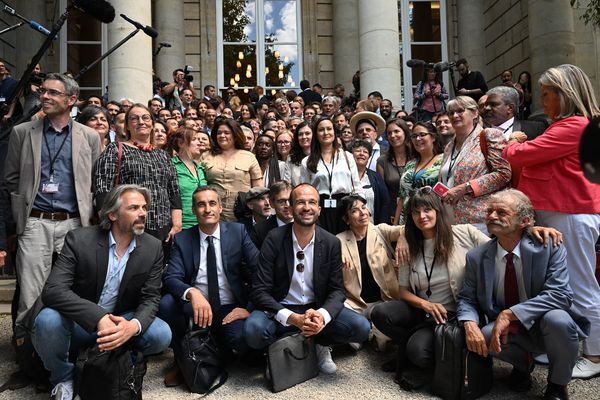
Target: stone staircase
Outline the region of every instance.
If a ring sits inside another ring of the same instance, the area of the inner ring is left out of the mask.
[[[11,313],[11,303],[13,296],[15,288],[16,281],[13,277],[13,279],[0,279],[0,315],[6,315]]]

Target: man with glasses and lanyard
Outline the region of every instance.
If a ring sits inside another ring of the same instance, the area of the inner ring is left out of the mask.
[[[18,345],[25,334],[25,317],[40,294],[51,269],[53,255],[61,252],[65,234],[75,228],[89,225],[93,210],[91,189],[93,165],[100,153],[100,138],[94,130],[71,120],[70,111],[77,100],[79,93],[78,83],[66,75],[49,73],[39,91],[45,118],[15,126],[11,133],[5,171],[6,186],[10,194],[12,211],[17,226],[18,248],[16,259],[17,274],[20,291],[19,304],[16,319],[15,337]]]
[[[371,326],[365,317],[343,306],[345,295],[342,273],[341,245],[336,237],[316,225],[320,213],[319,194],[313,186],[307,183],[296,186],[290,194],[294,222],[271,230],[262,245],[258,265],[253,276],[253,289],[250,296],[255,309],[245,322],[244,335],[249,346],[255,349],[263,349],[288,332],[300,331],[307,337],[314,336],[317,344],[317,355],[320,372],[331,374],[338,369],[332,360],[329,346],[354,342],[361,343],[368,339]]]

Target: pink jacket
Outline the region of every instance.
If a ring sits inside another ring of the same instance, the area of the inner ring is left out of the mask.
[[[572,116],[552,123],[544,133],[533,140],[522,143],[512,142],[507,145],[502,154],[512,165],[523,167],[518,188],[529,196],[536,210],[553,211],[574,214],[591,214],[600,213],[600,185],[590,183],[584,176],[580,166],[579,157],[579,142],[585,128],[589,122],[587,118],[580,116]]]

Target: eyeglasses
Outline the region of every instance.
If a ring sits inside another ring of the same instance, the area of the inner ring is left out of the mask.
[[[418,133],[416,134],[411,134],[410,136],[411,140],[422,139],[429,135],[429,133]]]
[[[139,115],[130,115],[128,119],[131,122],[139,122],[140,120],[145,122],[149,122],[153,119],[152,118],[149,114],[144,114],[144,115],[137,116]]]
[[[299,262],[296,266],[296,271],[300,273],[304,272],[304,262],[303,264],[304,256],[304,252],[301,250],[296,253],[296,257],[299,261]]]
[[[461,115],[459,114],[463,114],[465,111],[464,107],[459,109],[453,110],[448,110],[448,115],[451,116],[455,114],[455,113]]]
[[[423,195],[427,195],[433,192],[433,188],[430,186],[426,186],[419,188],[417,191],[418,194]]]
[[[65,96],[66,94],[67,93],[63,92],[53,89],[49,89],[44,87],[40,87],[37,92],[41,95],[46,94],[46,92],[49,96],[56,97],[61,96]]]
[[[277,143],[275,144],[280,145],[290,145],[291,143],[291,141],[277,141]]]

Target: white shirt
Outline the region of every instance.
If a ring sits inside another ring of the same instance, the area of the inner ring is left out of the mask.
[[[372,170],[376,172],[377,161],[381,154],[381,149],[379,143],[375,141],[372,146],[372,150],[371,155],[368,160],[367,168]]]
[[[494,297],[498,305],[505,305],[504,296],[504,287],[506,264],[506,260],[505,256],[509,253],[498,243],[495,261]],[[519,297],[519,301],[522,302],[527,300],[527,296],[525,290],[525,286],[523,278],[523,270],[519,244],[512,250],[513,256],[513,263],[515,268]]]
[[[513,131],[513,127],[515,119],[514,116],[496,128],[503,131],[503,136],[508,140]]]
[[[293,249],[294,255],[293,273],[291,279],[289,291],[287,295],[281,302],[282,305],[305,305],[315,302],[313,283],[314,249],[314,233],[309,243],[302,249],[299,244],[296,236],[292,228]],[[285,326],[289,325],[287,321],[289,317],[293,312],[286,308],[284,308],[275,315],[276,320]],[[323,307],[318,310],[323,316],[325,325],[331,320],[331,316]],[[305,266],[303,272],[297,271],[296,266],[301,263]],[[297,255],[302,250],[304,254],[304,260],[299,260]]]
[[[360,187],[357,167],[352,154],[339,149],[333,158],[331,163],[325,163],[322,158],[319,160],[316,174],[309,171],[307,167],[308,156],[302,160],[301,179],[301,183],[308,183],[315,187],[320,194],[328,195],[331,194],[348,194],[354,192],[358,193],[362,195],[363,191]]]
[[[237,302],[226,277],[223,266],[221,250],[220,225],[218,225],[216,231],[212,234],[215,251],[215,255],[217,267],[217,273],[219,284],[219,296],[221,305],[235,304]],[[208,298],[207,258],[206,256],[208,247],[208,243],[206,239],[209,235],[206,234],[198,227],[200,235],[200,261],[194,287],[198,289],[207,300]],[[183,294],[183,300],[187,300],[186,298],[187,292],[191,289],[187,289]]]

